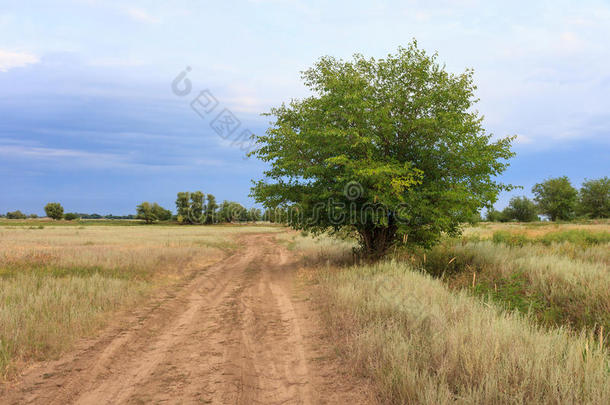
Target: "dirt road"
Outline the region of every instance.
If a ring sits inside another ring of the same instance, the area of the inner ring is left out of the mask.
[[[2,403],[87,404],[156,403],[271,404],[366,403],[365,389],[344,373],[333,355],[316,315],[295,282],[296,261],[293,254],[278,244],[270,234],[242,236],[243,249],[200,272],[174,291],[151,300],[146,306],[118,319],[97,338],[82,343],[78,349],[56,361],[37,365],[28,370],[18,382],[0,390]]]

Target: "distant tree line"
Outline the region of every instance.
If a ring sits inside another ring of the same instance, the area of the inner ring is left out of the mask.
[[[23,213],[19,210],[15,210],[17,211],[8,212],[4,215],[0,215],[0,217],[4,217],[8,219],[19,219],[34,218],[38,218],[38,214],[31,214],[27,215]]]
[[[137,216],[133,214],[127,215],[114,215],[112,214],[102,215],[95,213],[91,214],[83,213],[75,213],[79,219],[135,219],[138,217]]]
[[[539,220],[538,215],[543,215],[552,221],[568,221],[577,218],[610,218],[610,178],[606,177],[590,180],[584,180],[579,191],[573,187],[567,176],[548,179],[535,185],[532,189],[534,196],[533,201],[524,196],[512,198],[507,206],[503,211],[489,210],[486,219],[493,222],[507,222],[511,221],[528,222]]]
[[[488,211],[485,220],[493,222],[507,222],[511,221],[528,222],[539,220],[539,215],[543,215],[552,221],[566,221],[578,218],[610,218],[610,178],[606,177],[584,181],[578,191],[566,176],[548,179],[532,187],[533,200],[523,196],[513,197],[506,208],[501,211],[492,209]],[[268,208],[263,212],[257,208],[248,209],[236,202],[224,200],[221,204],[217,204],[215,196],[198,191],[192,192],[185,191],[177,194],[175,215],[168,209],[163,208],[157,203],[143,202],[136,207],[137,214],[120,216],[110,214],[103,216],[98,214],[66,213],[60,203],[54,202],[48,203],[44,208],[47,217],[57,220],[94,219],[141,219],[148,223],[159,221],[175,221],[182,224],[206,224],[265,221],[275,223],[290,223],[291,210],[287,207]],[[9,219],[38,218],[36,214],[27,215],[18,209],[0,216]],[[471,222],[476,222],[482,218],[477,215]]]
[[[65,213],[62,205],[57,202],[50,202],[44,208],[47,217],[55,220],[98,219],[141,219],[148,223],[160,221],[175,221],[182,224],[207,224],[241,222],[255,222],[264,219],[261,210],[257,208],[247,209],[237,202],[227,201],[217,204],[215,196],[211,194],[205,194],[199,190],[194,192],[181,192],[177,193],[176,205],[177,211],[176,215],[156,202],[143,202],[136,207],[136,215],[119,216],[110,214],[103,216],[99,214],[71,213]],[[0,216],[9,219],[16,219],[37,218],[36,214],[27,215],[18,210]]]
[[[47,217],[56,220],[64,219],[69,221],[79,219],[136,219],[136,215],[123,215],[121,216],[109,214],[103,216],[99,214],[76,213],[70,212],[64,214],[64,210],[60,203],[49,203],[44,208]],[[38,218],[38,215],[33,213],[28,215],[25,214],[19,210],[8,212],[5,214],[0,214],[0,218],[17,219]]]
[[[257,208],[252,208],[248,209],[236,202],[226,200],[218,204],[215,196],[211,194],[206,194],[201,191],[190,192],[186,191],[177,193],[176,203],[176,215],[172,215],[171,211],[162,207],[157,202],[143,202],[136,207],[137,214],[137,218],[141,219],[148,223],[159,221],[168,221],[173,220],[181,224],[209,224],[243,222],[254,222],[262,220],[263,216],[261,210]]]

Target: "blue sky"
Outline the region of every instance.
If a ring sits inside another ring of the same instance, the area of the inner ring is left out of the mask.
[[[243,159],[243,152],[228,139],[223,139],[210,128],[211,115],[199,117],[188,104],[200,91],[208,89],[218,102],[217,112],[226,107],[242,122],[239,130],[264,131],[269,119],[259,115],[278,103],[307,95],[298,75],[323,54],[347,58],[355,52],[380,58],[416,37],[421,48],[439,53],[439,59],[454,73],[473,67],[486,129],[497,136],[519,135],[514,149],[518,154],[501,180],[525,187],[511,194],[529,194],[532,185],[548,177],[568,175],[576,186],[584,179],[610,175],[610,42],[610,1],[531,1],[495,2],[471,0],[418,1],[232,1],[71,1],[0,2],[0,177],[2,181],[0,212],[18,209],[41,214],[47,201],[61,201],[67,211],[123,214],[134,213],[136,204],[148,199],[173,209],[176,191],[199,190],[252,206],[248,196],[251,178],[259,178],[265,165],[252,159]],[[183,97],[172,94],[171,81],[189,65],[193,93]],[[505,193],[496,206],[502,208],[511,196]]]

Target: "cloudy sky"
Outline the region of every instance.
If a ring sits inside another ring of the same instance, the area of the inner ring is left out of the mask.
[[[337,1],[263,0],[239,1],[33,1],[0,3],[0,212],[18,209],[41,214],[46,201],[61,201],[67,211],[126,214],[135,212],[135,204],[147,199],[172,208],[178,190],[198,190],[251,206],[248,194],[251,179],[260,177],[264,164],[245,157],[237,137],[242,131],[264,132],[269,120],[259,114],[286,100],[307,95],[298,75],[323,54],[349,58],[354,52],[381,58],[416,37],[421,48],[437,53],[452,73],[474,68],[479,100],[478,109],[485,117],[485,128],[496,136],[517,135],[516,158],[501,180],[525,187],[515,193],[528,195],[533,184],[550,176],[568,175],[576,186],[584,179],[610,175],[610,1],[533,1],[494,2],[473,0],[415,1]],[[234,134],[219,136],[210,125],[216,113],[227,109],[241,124]],[[179,96],[172,91],[172,82],[188,66],[189,94]],[[496,206],[502,208],[511,196],[504,193]],[[216,107],[210,114],[202,107],[204,102]],[[200,115],[190,107],[197,96]]]

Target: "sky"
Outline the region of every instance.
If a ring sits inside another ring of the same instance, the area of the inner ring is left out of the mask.
[[[346,59],[355,53],[381,58],[416,38],[420,47],[433,54],[454,74],[474,68],[478,99],[477,110],[485,117],[484,128],[496,137],[517,135],[511,167],[497,180],[524,188],[500,195],[496,208],[504,207],[512,195],[531,195],[531,187],[546,178],[567,175],[578,188],[582,180],[610,176],[610,1],[526,1],[496,2],[472,0],[411,1],[308,1],[294,0],[202,1],[195,0],[157,1],[71,0],[67,1],[0,1],[0,213],[18,210],[41,215],[47,201],[60,201],[67,212],[125,215],[133,213],[139,201],[155,201],[173,210],[176,192],[188,190],[214,194],[218,200],[233,200],[250,207],[255,203],[248,195],[252,179],[260,179],[266,164],[244,156],[243,131],[263,133],[270,119],[260,115],[284,101],[309,95],[299,75],[324,54]],[[215,125],[213,119],[222,112],[240,122],[232,135]],[[191,87],[177,76],[183,72]]]

